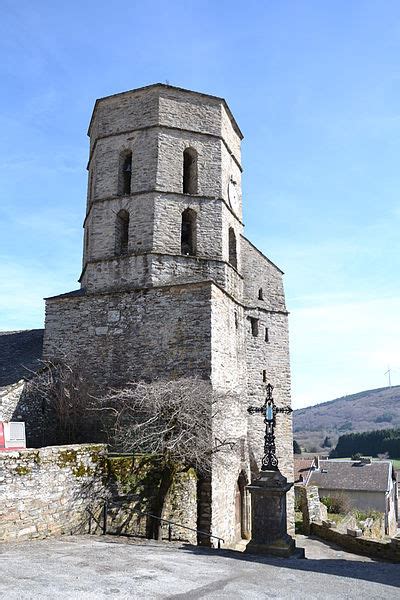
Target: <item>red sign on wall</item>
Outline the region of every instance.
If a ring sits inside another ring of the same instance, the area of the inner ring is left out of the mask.
[[[3,424],[4,423],[0,422],[0,448],[4,448],[5,446],[4,428]]]

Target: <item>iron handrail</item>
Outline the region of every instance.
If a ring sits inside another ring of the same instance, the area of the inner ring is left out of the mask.
[[[171,525],[195,532],[196,534],[206,536],[206,537],[218,540],[218,548],[221,549],[221,542],[224,543],[224,539],[220,537],[201,530],[177,523],[174,521],[163,518],[148,512],[144,512],[137,509],[131,508],[130,510],[141,516],[146,516],[168,524],[168,540],[172,542],[172,534]],[[107,535],[107,527],[108,505],[111,503],[118,504],[118,501],[109,500],[105,500],[103,506],[103,518],[102,531],[103,535]],[[94,516],[91,511],[87,508],[90,517],[89,524],[89,534],[91,531],[91,519],[93,518],[100,528],[100,523]],[[131,498],[128,495],[124,500]]]

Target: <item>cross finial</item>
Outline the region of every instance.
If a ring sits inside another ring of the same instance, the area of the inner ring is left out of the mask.
[[[257,407],[252,406],[247,409],[250,414],[261,413],[264,417],[264,423],[266,424],[266,428],[264,440],[264,453],[261,470],[264,471],[269,471],[271,470],[278,471],[278,460],[276,455],[275,436],[276,414],[279,413],[291,414],[292,410],[289,406],[280,408],[276,408],[272,394],[274,388],[269,382],[266,387],[266,391],[267,395],[263,406]]]

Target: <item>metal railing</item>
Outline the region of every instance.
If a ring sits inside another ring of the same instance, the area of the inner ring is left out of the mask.
[[[216,539],[218,549],[221,549],[221,542],[224,543],[224,539],[218,536],[213,535],[198,529],[192,528],[188,526],[177,523],[171,520],[162,518],[148,512],[144,512],[137,509],[131,508],[130,511],[133,512],[139,516],[145,516],[158,521],[161,523],[168,523],[168,541],[172,542],[172,526],[182,528],[194,532],[199,536],[204,536],[210,539]],[[97,519],[93,513],[89,508],[86,509],[89,515],[89,535],[92,531],[92,521],[94,521],[101,530],[103,535],[109,534],[118,535],[107,531],[108,511],[110,504],[122,504],[122,502],[130,499],[130,497],[126,497],[120,501],[116,501],[105,500],[102,507],[101,519]],[[162,537],[162,531],[160,526],[157,540],[161,541]]]

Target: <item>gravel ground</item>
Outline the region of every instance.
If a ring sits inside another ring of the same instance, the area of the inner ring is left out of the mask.
[[[77,536],[20,543],[0,546],[0,597],[8,600],[53,599],[103,600],[124,599],[221,599],[290,599],[339,598],[372,600],[385,598],[400,599],[400,565],[374,561],[347,553],[321,541],[302,537],[297,542],[306,548],[307,559],[276,559],[224,550],[208,550],[185,545],[134,541],[110,537]]]

